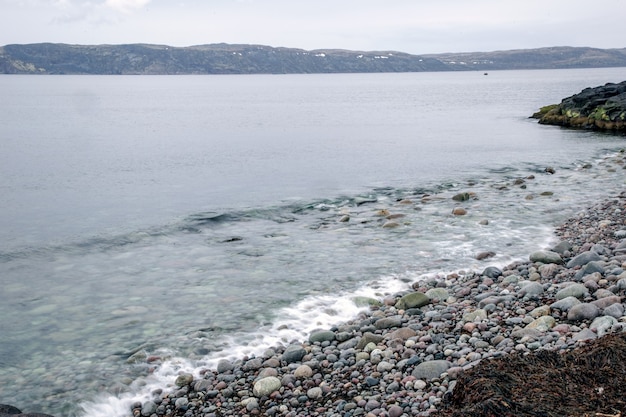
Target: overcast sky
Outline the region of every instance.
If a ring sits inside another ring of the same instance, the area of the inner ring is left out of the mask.
[[[486,51],[557,46],[588,46],[602,48],[626,48],[626,0],[447,0],[149,0],[0,0],[0,44],[50,42],[85,44],[151,43],[181,46],[215,43],[248,43],[309,49],[393,50],[417,54],[471,51]]]

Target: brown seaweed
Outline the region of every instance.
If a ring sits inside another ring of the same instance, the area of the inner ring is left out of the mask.
[[[514,354],[482,362],[467,371],[460,374],[453,392],[446,400],[443,408],[435,415],[443,417],[599,417],[620,417],[626,409],[626,333],[606,336],[565,353],[543,350],[528,355]]]

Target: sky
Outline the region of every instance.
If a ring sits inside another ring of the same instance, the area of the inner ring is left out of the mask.
[[[587,46],[601,48],[626,48],[626,0],[446,0],[148,0],[0,0],[0,45],[47,42],[77,44],[113,44],[148,43],[175,46],[186,46],[215,43],[241,43],[307,49],[344,49],[364,51],[398,51],[417,54],[506,50],[558,46]]]

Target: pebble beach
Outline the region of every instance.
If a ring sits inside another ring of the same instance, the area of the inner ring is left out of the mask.
[[[480,272],[465,271],[431,276],[413,283],[410,290],[380,299],[360,300],[370,304],[369,309],[350,321],[332,328],[313,331],[306,341],[296,341],[267,350],[261,355],[220,361],[214,369],[204,369],[197,375],[182,373],[176,378],[175,389],[154,390],[150,400],[133,404],[127,415],[148,417],[161,416],[210,417],[227,416],[305,416],[372,417],[429,416],[441,413],[455,388],[458,376],[483,362],[513,354],[525,356],[544,350],[562,353],[584,346],[606,335],[623,333],[626,329],[624,296],[626,291],[626,191],[597,204],[565,222],[554,231],[560,242],[552,248],[538,248],[523,261],[515,262],[505,267],[488,266]],[[488,258],[491,254],[476,254]]]

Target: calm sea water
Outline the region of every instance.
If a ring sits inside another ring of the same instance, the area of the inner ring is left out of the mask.
[[[171,385],[176,372],[211,365],[219,358],[258,353],[269,346],[305,338],[310,330],[345,320],[359,311],[354,295],[378,296],[407,289],[409,283],[423,275],[511,262],[553,242],[552,227],[591,203],[623,189],[625,172],[610,157],[626,145],[622,137],[541,126],[527,117],[539,108],[588,87],[626,79],[626,69],[612,69],[444,73],[312,75],[212,76],[1,76],[0,88],[0,403],[10,403],[30,412],[40,411],[58,415],[125,416],[130,402],[146,397],[154,387]],[[469,215],[452,217],[453,194],[472,191],[477,197],[463,204]],[[386,227],[379,210],[401,215],[395,228]],[[475,261],[476,253],[486,250],[497,252],[495,259]],[[145,355],[160,356],[156,370],[148,370]],[[530,176],[523,189],[512,181]],[[554,176],[543,173],[547,165],[556,168]]]

